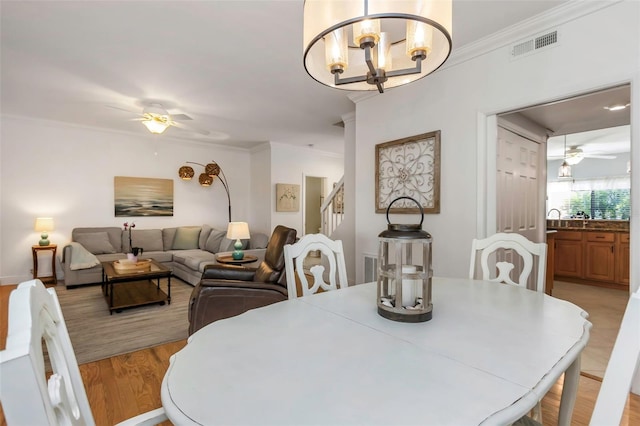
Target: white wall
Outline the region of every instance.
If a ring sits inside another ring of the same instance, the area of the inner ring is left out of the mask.
[[[251,160],[249,169],[251,177],[251,186],[250,215],[248,220],[251,225],[250,232],[261,232],[268,235],[272,232],[271,221],[271,198],[270,194],[271,180],[271,149],[269,143],[264,143],[260,147],[253,150],[251,154]]]
[[[433,235],[433,267],[435,276],[466,276],[471,240],[478,235],[477,212],[495,189],[491,188],[478,192],[477,180],[492,171],[482,170],[482,162],[477,162],[496,141],[488,141],[480,129],[487,122],[483,117],[631,81],[637,73],[640,53],[640,2],[624,1],[558,26],[561,38],[557,46],[513,61],[509,61],[508,46],[499,46],[485,54],[449,65],[445,68],[417,82],[357,101],[356,108],[356,239],[357,283],[363,279],[362,252],[377,252],[377,235],[386,225],[384,214],[374,214],[375,173],[374,156],[375,144],[441,129],[441,214],[425,216],[423,228]],[[416,223],[416,215],[393,215],[391,221],[399,223]],[[637,131],[631,143],[635,147],[640,143]],[[640,88],[632,82],[632,92],[637,92]],[[539,24],[536,31],[545,31],[544,24]]]
[[[304,229],[303,202],[300,203],[300,210],[296,212],[275,212],[276,183],[299,184],[301,189],[301,196],[304,197],[304,176],[326,177],[329,190],[334,182],[338,182],[343,175],[344,167],[344,161],[342,156],[326,152],[313,148],[304,148],[271,142],[271,186],[270,190],[271,198],[271,226],[272,230],[276,225],[283,225],[297,230],[299,236],[303,235]]]
[[[31,246],[39,241],[39,234],[33,230],[35,217],[50,216],[54,218],[55,230],[49,234],[51,242],[58,244],[59,256],[63,245],[70,240],[73,227],[94,226],[122,226],[125,221],[134,221],[140,229],[207,224],[225,230],[228,219],[227,195],[219,181],[208,188],[201,187],[196,180],[202,168],[195,166],[196,178],[190,181],[183,181],[177,177],[177,170],[187,161],[206,163],[213,160],[220,164],[229,182],[232,206],[232,219],[248,218],[250,206],[250,152],[200,143],[185,142],[167,135],[157,136],[144,133],[136,135],[76,127],[65,124],[2,116],[0,155],[1,162],[0,175],[0,284],[15,283],[31,278],[29,271],[32,267]],[[174,180],[174,217],[114,217],[113,176],[154,177]]]

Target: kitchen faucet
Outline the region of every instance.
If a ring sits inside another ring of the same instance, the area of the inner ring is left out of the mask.
[[[561,218],[561,213],[559,209],[555,208],[548,210],[547,216],[550,218],[550,213],[554,211],[556,211],[558,214],[558,220],[562,219]]]

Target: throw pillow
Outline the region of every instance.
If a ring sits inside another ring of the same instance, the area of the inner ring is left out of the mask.
[[[82,233],[76,235],[76,242],[80,243],[86,250],[93,254],[106,254],[117,253],[109,240],[107,232],[98,232],[96,233]]]
[[[205,245],[205,250],[212,253],[218,253],[219,251],[220,243],[226,234],[227,232],[214,229],[212,229]]]
[[[205,250],[206,244],[207,241],[211,231],[212,231],[212,227],[206,224],[204,224],[200,233],[199,242],[199,248],[203,250]]]
[[[134,229],[131,234],[132,238],[133,247],[139,247],[143,248],[145,253],[153,251],[163,251],[163,246],[162,231],[159,229],[142,230],[138,230]]]
[[[176,232],[173,243],[172,249],[177,250],[199,249],[199,239],[201,228],[199,227],[179,227]]]

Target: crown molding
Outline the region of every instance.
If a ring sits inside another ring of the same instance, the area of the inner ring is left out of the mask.
[[[547,11],[512,25],[472,43],[464,45],[458,49],[454,49],[450,57],[436,73],[508,45],[517,41],[543,32],[624,1],[625,0],[581,1],[571,0]]]

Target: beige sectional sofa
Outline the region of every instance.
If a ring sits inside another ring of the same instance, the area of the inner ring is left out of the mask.
[[[143,248],[143,253],[139,258],[151,258],[173,269],[173,275],[195,286],[200,281],[205,265],[217,263],[216,258],[218,254],[232,251],[234,242],[226,238],[226,231],[215,229],[207,225],[153,229],[134,229],[131,233],[131,246]],[[72,232],[72,242],[64,247],[62,253],[62,266],[64,273],[64,282],[67,287],[74,287],[80,285],[98,283],[102,282],[102,268],[100,264],[86,263],[83,254],[92,253],[99,262],[119,260],[126,258],[126,253],[130,251],[129,232],[117,227],[94,227],[90,228],[75,228]],[[251,238],[243,241],[245,252],[258,257],[257,266],[264,256],[269,236],[259,233],[251,233]]]

